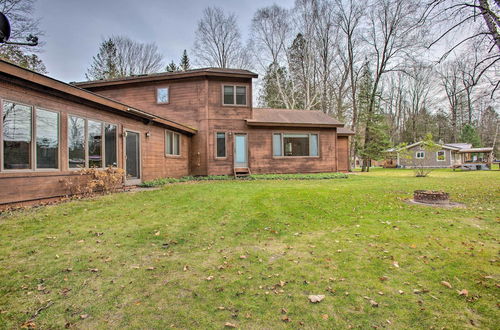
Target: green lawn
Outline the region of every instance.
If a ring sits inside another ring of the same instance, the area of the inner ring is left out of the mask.
[[[0,327],[74,328],[223,328],[227,321],[241,328],[331,328],[335,327],[444,328],[498,328],[500,299],[499,240],[500,171],[470,172],[434,171],[429,178],[416,178],[407,170],[375,170],[369,173],[351,175],[348,179],[293,181],[221,181],[168,185],[159,190],[113,195],[0,215]],[[404,202],[415,189],[442,189],[450,192],[452,200],[467,204],[467,209],[441,209],[410,205]],[[325,295],[324,301],[315,304],[308,302],[309,294]],[[442,285],[442,281],[450,282],[452,289]],[[468,295],[458,295],[465,288]]]

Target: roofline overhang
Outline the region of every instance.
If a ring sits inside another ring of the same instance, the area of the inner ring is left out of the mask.
[[[341,124],[321,124],[305,123],[273,122],[262,122],[253,120],[249,120],[247,119],[246,121],[247,125],[251,126],[270,127],[296,127],[319,128],[333,128],[342,127],[345,125]]]
[[[337,132],[337,136],[354,136],[355,134],[354,132],[350,133],[341,133]]]
[[[76,82],[70,84],[83,88],[94,88],[112,86],[132,84],[136,83],[151,82],[182,79],[197,77],[218,77],[241,78],[251,79],[252,78],[258,78],[257,74],[252,72],[246,73],[224,72],[217,72],[200,70],[196,72],[181,72],[158,74],[126,77],[108,80],[100,80]]]
[[[112,109],[119,114],[127,114],[134,117],[156,123],[162,126],[175,129],[189,135],[193,135],[197,133],[196,129],[148,113],[108,98],[58,80],[30,70],[25,69],[16,65],[0,60],[0,73],[8,76],[53,90],[57,91],[65,95],[74,97]]]

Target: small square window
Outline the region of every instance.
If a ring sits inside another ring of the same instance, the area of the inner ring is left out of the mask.
[[[165,88],[158,88],[157,91],[157,103],[160,104],[164,104],[169,103],[169,88],[167,87],[163,87]]]
[[[420,151],[416,152],[416,158],[419,159],[424,159],[425,157],[425,152],[423,151]]]
[[[437,151],[436,155],[437,161],[446,161],[446,155],[444,150],[440,150],[442,151]]]

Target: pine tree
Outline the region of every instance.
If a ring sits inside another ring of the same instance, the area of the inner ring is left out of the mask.
[[[116,46],[112,40],[109,39],[102,42],[97,55],[93,57],[93,61],[91,65],[86,74],[86,78],[90,80],[108,79],[115,78],[119,76],[118,67],[118,61],[117,50]]]
[[[3,45],[0,48],[0,59],[10,62],[22,67],[39,73],[46,74],[47,70],[43,62],[36,54],[32,54],[24,53],[20,47],[11,45]]]
[[[260,95],[260,100],[263,105],[267,107],[274,108],[286,108],[281,96],[279,95],[280,91],[279,90],[278,81],[281,82],[282,88],[284,89],[283,93],[289,93],[291,88],[287,82],[287,72],[285,67],[280,67],[276,69],[273,67],[278,64],[270,64],[263,79],[263,84],[262,89]]]
[[[168,72],[175,72],[180,71],[180,69],[172,60],[171,63],[167,65],[166,70]]]
[[[190,61],[186,50],[184,50],[180,61],[179,67],[182,71],[186,71],[190,69]]]
[[[481,147],[482,145],[480,137],[476,130],[472,125],[467,124],[463,126],[459,139],[459,142],[472,144],[473,147]]]
[[[360,135],[355,143],[357,152],[363,160],[362,171],[369,171],[371,160],[378,160],[384,158],[384,152],[390,145],[387,122],[386,118],[382,113],[378,101],[371,110],[370,105],[371,93],[373,89],[373,78],[367,62],[365,64],[363,72],[361,77],[357,99],[358,105],[360,123],[364,128],[364,140]]]

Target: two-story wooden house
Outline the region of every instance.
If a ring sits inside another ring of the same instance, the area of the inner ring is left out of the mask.
[[[250,173],[298,173],[348,171],[348,139],[353,133],[341,123],[320,111],[269,109],[258,109],[252,107],[252,80],[258,75],[245,70],[221,69],[211,68],[68,84],[0,60],[0,205],[48,199],[69,194],[64,182],[68,177],[77,176],[80,168],[117,166],[126,171],[126,184],[134,184],[161,177],[179,177],[189,175],[227,175]]]
[[[252,107],[252,79],[257,78],[256,74],[246,70],[206,68],[181,72],[163,73],[108,80],[90,81],[74,84],[79,87],[138,108],[142,110],[195,128],[198,132],[191,138],[190,161],[190,174],[195,175],[230,175],[237,173],[298,173],[348,171],[348,137],[354,133],[344,128],[343,124],[320,111],[269,109],[261,109]]]

